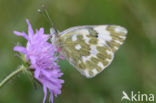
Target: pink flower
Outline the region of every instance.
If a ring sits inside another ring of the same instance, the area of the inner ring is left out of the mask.
[[[14,31],[15,34],[19,36],[22,36],[28,41],[26,47],[16,46],[15,45],[14,50],[25,54],[27,63],[29,60],[31,64],[30,67],[30,68],[34,70],[34,77],[43,85],[44,95],[43,103],[45,103],[47,95],[47,89],[49,89],[50,93],[50,101],[53,103],[53,93],[56,97],[59,94],[61,94],[62,83],[64,83],[64,80],[58,79],[64,74],[62,73],[61,73],[58,65],[57,62],[60,57],[56,57],[56,54],[57,52],[53,46],[48,42],[46,41],[48,40],[50,35],[48,35],[44,34],[44,30],[45,29],[41,28],[34,33],[34,32],[28,19],[27,18],[28,30],[28,35],[24,32],[22,32]]]

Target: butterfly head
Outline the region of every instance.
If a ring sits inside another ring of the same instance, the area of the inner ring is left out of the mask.
[[[53,35],[58,35],[58,30],[56,30],[56,29],[52,27],[51,29],[50,27],[50,34]]]
[[[53,45],[56,40],[56,37],[57,39],[59,34],[58,30],[56,30],[56,29],[52,27],[53,28],[50,28],[51,41]]]

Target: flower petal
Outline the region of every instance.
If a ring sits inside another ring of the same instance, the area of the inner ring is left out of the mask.
[[[27,52],[26,48],[20,46],[16,46],[12,49],[15,51],[20,52],[26,54]]]
[[[44,32],[44,28],[40,28],[39,30],[39,34],[43,34]]]
[[[43,103],[45,103],[47,96],[47,88],[44,84],[43,86],[44,96]]]
[[[29,40],[28,35],[27,36],[25,32],[20,33],[22,32],[14,31],[14,35],[15,34],[18,36],[22,36],[26,39]]]
[[[27,33],[22,32],[22,33],[15,31],[14,32],[16,35],[21,36],[22,36],[28,40],[26,47],[26,48],[18,46],[16,46],[15,45],[14,50],[25,54],[26,60],[29,64],[30,66],[29,68],[33,69],[34,77],[37,80],[43,85],[43,89],[44,93],[43,103],[47,102],[46,101],[47,93],[47,88],[50,92],[50,101],[53,103],[53,95],[56,96],[59,94],[61,94],[62,83],[65,81],[59,78],[60,77],[64,74],[61,72],[57,61],[60,61],[57,59],[63,59],[63,57],[61,55],[60,58],[57,54],[61,49],[60,47],[57,51],[57,53],[55,47],[50,43],[48,41],[50,35],[48,35],[44,34],[44,28],[40,28],[38,31],[37,29],[35,35],[34,33],[31,24],[30,25],[28,18],[26,21],[28,25],[28,35],[25,34]],[[27,61],[30,60],[30,62]]]
[[[34,34],[32,27],[28,19],[26,19],[26,21],[28,25],[28,34],[31,39]]]
[[[34,73],[34,77],[37,79],[39,78],[40,74],[40,69],[36,69]]]

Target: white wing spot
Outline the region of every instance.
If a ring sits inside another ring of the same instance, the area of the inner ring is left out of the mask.
[[[91,57],[93,57],[97,58],[96,55],[92,54],[91,54],[90,55],[86,57],[84,56],[82,56],[83,61],[86,62],[88,59],[89,61]]]
[[[108,27],[106,26],[98,26],[94,28],[94,31],[95,29],[98,34],[98,45],[101,46],[102,46],[106,45],[106,41],[111,41],[112,39],[112,38],[109,31],[108,32],[106,28]]]
[[[86,33],[85,35],[84,33],[83,38],[88,45],[89,43],[90,38],[86,36]]]
[[[98,46],[102,46],[101,47],[105,45],[106,45],[106,41],[102,39],[98,38]]]
[[[106,58],[106,61],[111,62],[111,59]]]
[[[86,29],[83,29],[74,31],[75,32],[85,34],[89,34],[89,31]]]
[[[91,45],[91,47],[90,54],[97,55],[98,53],[97,48],[96,50],[96,45]]]
[[[72,41],[76,41],[77,39],[77,35],[73,35],[72,37]]]
[[[75,49],[80,50],[81,49],[81,45],[79,44],[78,43],[75,47]]]
[[[115,40],[115,42],[121,45],[123,43],[117,40]]]
[[[99,61],[98,66],[101,67],[103,69],[104,69],[104,65],[100,62]]]
[[[111,54],[112,56],[112,52],[108,50],[106,50],[107,54]]]
[[[90,77],[89,74],[88,69],[85,69],[84,72],[86,76],[86,77]]]
[[[117,50],[119,48],[115,46],[113,47]]]
[[[83,61],[86,62],[88,59],[88,57],[82,56]]]
[[[93,69],[92,71],[94,74],[95,75],[98,73],[96,69]]]
[[[119,37],[125,40],[127,38],[125,36],[121,36]]]
[[[86,62],[88,59],[89,61],[91,57],[96,57],[94,58],[98,57],[96,56],[98,53],[97,48],[96,50],[96,45],[91,45],[90,55],[88,56],[82,56],[83,61]]]
[[[124,28],[119,26],[115,28],[115,32],[127,34],[127,30]]]

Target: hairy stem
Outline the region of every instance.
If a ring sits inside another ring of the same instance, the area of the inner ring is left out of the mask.
[[[4,86],[8,81],[18,74],[26,69],[26,67],[22,65],[21,65],[19,69],[16,70],[11,73],[5,78],[0,82],[0,88]]]

